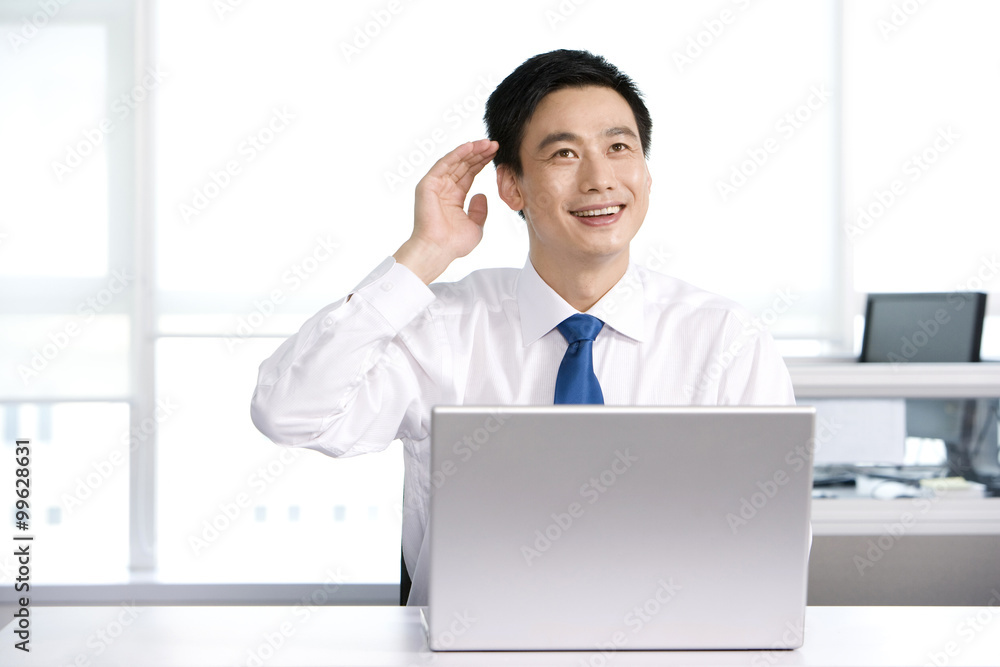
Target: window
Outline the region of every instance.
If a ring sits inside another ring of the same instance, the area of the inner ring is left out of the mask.
[[[1000,8],[975,0],[936,4],[844,1],[620,2],[615,4],[513,1],[500,13],[457,0],[418,3],[236,2],[109,0],[51,5],[19,0],[0,6],[0,323],[0,451],[22,435],[36,438],[39,524],[50,545],[69,545],[99,534],[107,549],[98,564],[58,557],[50,546],[51,568],[37,568],[42,583],[128,582],[129,568],[162,583],[288,583],[338,579],[361,583],[393,583],[397,578],[402,464],[399,442],[380,454],[343,460],[275,447],[252,427],[248,407],[259,363],[312,314],[345,293],[409,236],[414,186],[433,162],[454,146],[483,135],[483,105],[497,83],[526,57],[555,48],[586,48],[604,55],[637,81],[654,118],[651,170],[655,187],[646,223],[633,245],[634,261],[736,299],[773,333],[786,356],[845,356],[857,349],[865,294],[870,291],[998,290],[995,153],[1000,93],[990,84],[1000,47],[989,31]],[[487,194],[490,212],[482,244],[441,278],[452,281],[481,266],[522,266],[528,245],[523,222],[498,199],[488,167],[472,189]],[[1000,306],[990,300],[983,357],[1000,357]]]
[[[1000,280],[996,249],[1000,248],[1000,228],[995,223],[1000,207],[992,193],[1000,173],[994,152],[1000,136],[994,120],[1000,112],[1000,89],[984,83],[993,75],[998,48],[987,27],[1000,17],[1000,6],[990,2],[964,1],[941,7],[920,4],[903,11],[885,3],[846,2],[844,20],[843,77],[850,87],[843,106],[844,166],[844,229],[856,292],[997,291]],[[1000,306],[990,298],[982,350],[984,358],[1000,358]]]
[[[53,6],[46,10],[32,4],[14,2],[0,8],[0,145],[0,189],[0,388],[0,475],[13,479],[15,439],[32,438],[31,530],[46,548],[37,550],[33,580],[45,583],[118,582],[127,580],[129,553],[129,498],[132,301],[134,277],[131,254],[130,183],[122,162],[132,144],[128,119],[114,113],[118,84],[132,57],[112,31],[124,19],[122,10],[103,2],[80,8]],[[0,559],[0,579],[13,582],[12,556]],[[99,539],[102,550],[80,551],[79,544]]]

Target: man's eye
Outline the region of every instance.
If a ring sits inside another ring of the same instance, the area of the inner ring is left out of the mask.
[[[566,158],[574,156],[572,149],[564,148],[566,149],[561,149],[557,151],[554,155],[556,157],[562,157]]]
[[[619,142],[612,145],[611,148],[612,152],[617,152],[624,151],[629,149],[628,145]]]

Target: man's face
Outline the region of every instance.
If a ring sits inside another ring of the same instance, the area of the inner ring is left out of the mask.
[[[588,86],[581,88],[567,88],[549,94],[540,102],[527,126],[520,150],[523,174],[517,179],[507,167],[498,170],[498,184],[501,196],[512,209],[524,211],[528,230],[532,263],[539,270],[564,270],[569,267],[585,268],[610,261],[624,268],[628,260],[628,247],[641,225],[647,211],[651,182],[633,113],[623,97],[609,87]]]

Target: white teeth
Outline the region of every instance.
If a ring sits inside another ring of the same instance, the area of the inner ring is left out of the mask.
[[[612,215],[618,212],[621,208],[621,206],[613,206],[601,209],[584,211],[572,212],[575,215],[581,217],[590,217],[602,215]]]

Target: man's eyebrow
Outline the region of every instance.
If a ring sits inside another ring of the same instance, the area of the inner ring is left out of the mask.
[[[536,148],[537,151],[541,151],[551,144],[565,141],[569,142],[580,141],[580,137],[572,132],[556,132],[549,134],[543,138]],[[634,131],[630,128],[626,126],[616,126],[605,130],[603,134],[607,137],[619,136],[623,135],[638,139]]]
[[[633,138],[638,139],[635,133],[629,127],[625,126],[619,126],[617,127],[609,128],[604,133],[606,137],[625,135]]]
[[[580,137],[574,133],[568,132],[558,132],[554,133],[551,133],[544,137],[535,150],[540,151],[552,144],[565,141],[570,142],[579,141]]]

